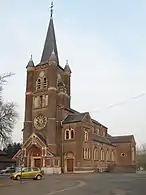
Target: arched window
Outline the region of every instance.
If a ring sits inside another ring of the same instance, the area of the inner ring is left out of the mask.
[[[68,140],[70,136],[69,137],[70,133],[69,130],[66,130],[65,133],[65,139]]]
[[[47,88],[47,81],[46,76],[43,80],[43,84],[44,88]]]
[[[112,151],[111,156],[111,160],[114,161],[114,151]]]
[[[101,160],[102,161],[104,161],[104,150],[102,148],[100,152]]]
[[[36,84],[36,90],[45,89],[47,88],[47,78],[45,77],[38,77]]]
[[[41,80],[40,77],[37,81],[37,90],[41,89]]]
[[[75,138],[74,137],[74,130],[72,128],[70,131],[71,135],[71,139]]]
[[[106,156],[106,160],[109,161],[110,160],[109,155],[109,150],[107,148]]]
[[[88,148],[83,148],[83,158],[86,159],[90,159],[90,149]]]
[[[65,132],[65,139],[67,140],[76,138],[75,137],[75,133],[74,129],[70,128],[68,129],[66,129]]]
[[[88,131],[85,130],[84,133],[84,141],[88,141]]]
[[[133,146],[132,149],[132,161],[135,161],[135,151]]]
[[[41,94],[40,99],[40,107],[42,107],[43,103],[43,96]]]
[[[96,149],[94,149],[93,158],[95,161],[96,159]]]
[[[94,150],[94,158],[93,156],[94,160],[98,160],[98,149],[96,147]]]

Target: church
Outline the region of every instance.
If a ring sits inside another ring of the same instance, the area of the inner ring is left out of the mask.
[[[85,172],[103,172],[109,170],[109,169],[114,172],[135,172],[136,168],[136,143],[133,135],[111,136],[108,131],[108,128],[96,120],[92,118],[89,112],[82,113],[71,108],[71,92],[70,88],[71,82],[71,69],[68,63],[63,67],[60,65],[59,60],[53,18],[53,8],[52,6],[50,19],[41,59],[38,64],[34,64],[32,56],[26,67],[27,72],[25,100],[25,115],[23,133],[23,144],[22,149],[17,152],[13,158],[16,160],[19,165],[22,164],[28,167],[39,167],[44,170],[45,173],[61,173],[72,172],[76,173]]]

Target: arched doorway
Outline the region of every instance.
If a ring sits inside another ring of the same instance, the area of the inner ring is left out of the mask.
[[[73,172],[74,170],[74,155],[71,151],[70,153],[67,153],[66,158],[66,171],[69,172]]]
[[[41,158],[42,153],[40,148],[39,148],[34,145],[30,148],[30,149],[28,153],[29,158],[29,162],[28,163],[30,167],[40,167],[40,169],[42,165]]]

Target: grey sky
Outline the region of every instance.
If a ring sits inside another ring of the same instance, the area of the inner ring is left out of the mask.
[[[130,134],[134,134],[139,145],[146,141],[146,95],[131,101],[131,98],[137,96],[146,92],[146,67],[145,63],[146,49],[146,29],[145,25],[146,21],[146,1],[123,1],[119,3],[115,0],[111,1],[105,0],[102,2],[97,0],[92,2],[89,9],[89,1],[78,1],[76,0],[71,4],[66,0],[61,3],[61,1],[55,1],[54,21],[59,54],[60,59],[60,63],[63,67],[67,58],[72,70],[72,108],[82,111],[89,111],[94,118],[108,127],[110,133],[115,135]],[[7,0],[0,3],[0,12],[2,17],[0,17],[1,29],[0,43],[1,63],[1,73],[12,71],[17,74],[9,80],[9,84],[5,88],[4,93],[6,100],[12,100],[17,102],[20,119],[14,130],[13,137],[13,141],[20,141],[22,134],[21,130],[23,126],[25,95],[26,66],[31,54],[33,54],[33,60],[37,63],[39,62],[48,26],[49,18],[48,4],[44,1],[26,1],[24,2]],[[106,108],[113,104],[125,101],[125,103],[110,109]]]

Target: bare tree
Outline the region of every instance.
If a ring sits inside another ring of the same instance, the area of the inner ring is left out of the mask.
[[[141,167],[145,169],[146,171],[146,144],[142,144],[137,150],[137,166],[138,168]]]
[[[0,76],[0,137],[1,145],[4,146],[5,146],[11,142],[12,131],[16,122],[16,121],[18,118],[18,114],[16,110],[16,106],[15,103],[11,102],[6,102],[4,101],[2,95],[3,87],[6,83],[7,85],[7,79],[13,75],[15,74],[11,73],[7,73]]]

